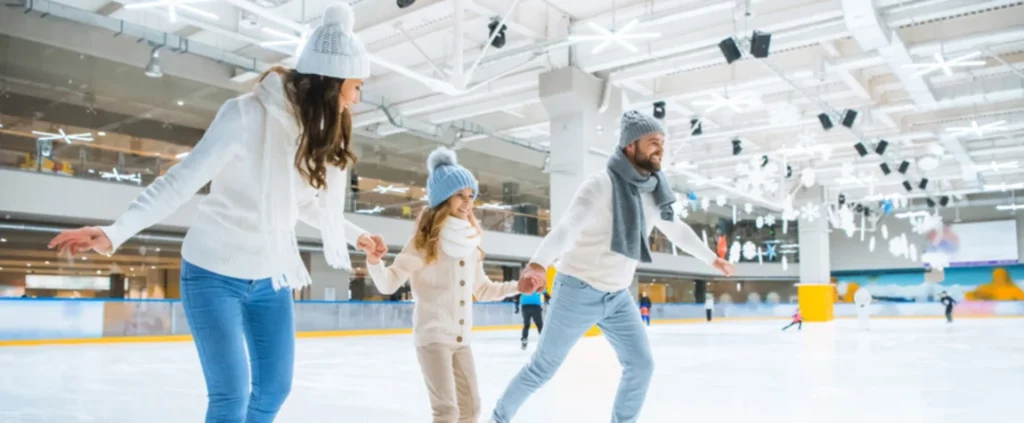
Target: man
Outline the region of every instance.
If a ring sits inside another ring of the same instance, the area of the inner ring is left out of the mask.
[[[526,350],[528,343],[528,336],[531,323],[536,324],[538,335],[542,333],[544,321],[543,323],[542,303],[547,304],[550,299],[550,295],[545,291],[543,294],[535,292],[531,294],[519,294],[514,299],[516,313],[522,312],[523,322],[523,326],[521,340],[521,349]]]
[[[706,320],[709,324],[712,320],[712,317],[714,309],[714,297],[713,293],[705,292],[705,298],[704,307],[706,316]]]
[[[613,409],[613,423],[637,422],[652,375],[654,364],[647,335],[634,300],[629,290],[638,263],[652,261],[648,238],[655,226],[678,247],[727,275],[734,273],[732,266],[714,254],[688,225],[674,220],[671,204],[676,200],[668,182],[660,171],[665,139],[661,124],[652,118],[631,110],[622,117],[620,140],[605,169],[592,176],[581,185],[559,222],[545,238],[521,275],[520,284],[539,289],[545,278],[546,268],[559,260],[552,302],[548,311],[546,331],[528,364],[515,376],[498,402],[492,416],[492,422],[508,423],[530,395],[552,378],[570,350],[589,328],[597,324],[616,352],[623,369]]]
[[[646,291],[641,293],[641,297],[639,301],[641,316],[644,322],[648,326],[650,326],[650,313],[652,309],[652,303]]]
[[[873,298],[870,292],[865,288],[862,287],[857,289],[854,295],[854,301],[857,307],[857,312],[860,328],[863,330],[869,330],[868,322],[870,315],[870,305],[872,302]]]
[[[950,297],[946,291],[941,291],[941,297],[940,301],[945,307],[945,316],[948,323],[952,323],[953,319],[952,317],[953,307],[957,302]]]

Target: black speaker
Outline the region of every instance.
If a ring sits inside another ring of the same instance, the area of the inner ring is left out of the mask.
[[[658,101],[653,103],[653,116],[657,119],[664,119],[666,115],[666,103],[663,101]]]
[[[741,140],[737,138],[737,139],[732,140],[732,151],[733,155],[739,155],[742,151],[742,149]]]
[[[879,155],[883,155],[887,148],[888,144],[887,140],[881,139],[876,145],[875,152]]]
[[[926,202],[929,208],[933,208],[936,207],[936,202],[930,198],[926,198]]]
[[[719,47],[728,64],[730,64],[737,60],[741,58],[742,55],[736,42],[734,38],[730,37],[725,39],[724,39],[719,43]]]
[[[864,144],[860,142],[856,143],[854,147],[860,156],[863,157],[867,155],[868,151]]]
[[[793,170],[791,166],[787,164],[786,169],[786,178],[790,178],[792,176]]]
[[[833,124],[829,116],[825,113],[818,114],[818,118],[824,130],[828,131],[829,130],[833,127]]]
[[[910,182],[905,180],[902,184],[906,191],[910,191],[912,190],[912,186]]]
[[[702,133],[702,123],[700,119],[692,119],[690,120],[691,130],[691,135],[701,135]]]
[[[840,206],[844,205],[846,201],[846,197],[845,195],[841,193],[838,197],[838,205]]]
[[[940,199],[939,203],[942,207],[946,207],[949,203],[950,199],[949,196],[942,196]]]
[[[855,122],[859,112],[849,109],[844,112],[842,120],[842,125],[848,128],[852,128]]]
[[[907,161],[903,161],[900,165],[898,169],[898,171],[902,174],[906,174],[907,170],[909,169],[910,163]]]
[[[928,183],[928,179],[923,177],[919,184],[919,188],[923,190],[926,189]]]
[[[888,164],[886,163],[882,163],[881,162],[880,167],[882,171],[885,175],[889,175],[891,172],[891,170]]]
[[[863,213],[864,209],[865,210],[863,205],[859,204],[858,203],[855,207],[855,211],[858,213]]]
[[[757,58],[768,58],[771,38],[771,34],[755,30],[752,35],[752,39],[750,51],[751,55]]]

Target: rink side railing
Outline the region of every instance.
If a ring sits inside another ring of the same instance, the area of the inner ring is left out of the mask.
[[[108,342],[145,342],[189,339],[190,332],[180,300],[42,299],[0,299],[0,346],[49,343]],[[302,337],[366,335],[410,332],[414,302],[301,301],[295,303],[295,325]],[[716,304],[713,314],[716,318],[761,319],[786,319],[796,310],[795,304]],[[520,328],[522,320],[510,302],[499,303],[475,303],[473,310],[475,327],[482,330]],[[1024,302],[979,302],[961,302],[954,312],[959,317],[1024,316]],[[872,305],[872,315],[879,317],[942,317],[943,307],[937,303],[877,303]],[[654,304],[651,319],[656,323],[683,323],[703,320],[706,314],[702,304]],[[857,315],[853,304],[836,304],[835,314],[838,319]]]

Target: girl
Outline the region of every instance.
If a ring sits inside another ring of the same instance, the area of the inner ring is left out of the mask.
[[[793,314],[791,323],[783,328],[782,327],[783,332],[794,325],[798,325],[798,330],[802,330],[802,317],[798,307]]]
[[[641,297],[639,301],[639,305],[642,319],[646,326],[650,326],[650,312],[652,308],[652,304],[651,300],[646,292],[642,292]]]
[[[430,399],[434,423],[477,422],[480,408],[475,368],[469,338],[472,327],[472,304],[474,295],[478,300],[498,300],[517,293],[517,283],[493,283],[483,269],[483,254],[479,247],[482,232],[473,213],[473,202],[478,193],[478,183],[468,170],[457,164],[454,152],[441,146],[428,156],[428,176],[427,187],[429,208],[424,208],[417,221],[415,234],[388,268],[381,263],[382,252],[367,254],[368,270],[375,285],[384,294],[393,292],[410,279],[412,292],[416,302],[413,320],[414,336],[419,361]]]
[[[350,268],[346,241],[369,253],[383,253],[387,248],[380,236],[370,235],[344,219],[345,167],[357,159],[351,152],[351,106],[358,102],[362,80],[370,74],[367,51],[353,33],[353,15],[347,3],[328,7],[321,24],[311,35],[293,70],[276,68],[265,73],[252,92],[226,102],[199,143],[184,160],[151,184],[111,226],[84,228],[62,232],[48,244],[62,253],[74,254],[91,250],[109,254],[141,230],[163,220],[212,179],[211,193],[203,199],[182,246],[181,298],[204,374],[209,399],[205,422],[246,423],[272,422],[290,390],[293,375],[294,335],[292,292],[312,282],[299,253],[294,229],[298,218],[320,229],[327,261],[336,268]]]

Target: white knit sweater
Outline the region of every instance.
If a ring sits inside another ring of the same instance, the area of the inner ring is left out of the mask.
[[[424,264],[424,255],[416,249],[410,241],[397,256],[391,266],[385,267],[382,261],[375,265],[368,264],[367,268],[374,283],[381,293],[392,294],[409,279],[415,303],[413,321],[414,339],[417,346],[438,343],[453,345],[468,345],[473,324],[472,304],[474,295],[479,301],[494,301],[518,293],[516,282],[494,283],[485,273],[481,254],[475,252],[465,259],[458,259],[447,256],[440,247],[437,259],[429,264]]]
[[[127,240],[144,229],[158,223],[191,198],[199,189],[212,180],[211,193],[200,201],[198,212],[191,224],[182,247],[182,258],[195,265],[226,276],[244,279],[270,278],[274,273],[261,229],[260,204],[262,200],[260,180],[263,172],[264,123],[268,116],[254,94],[247,94],[226,102],[203,137],[190,154],[147,187],[142,193],[112,225],[101,228],[111,240],[115,250]],[[320,211],[316,199],[317,191],[300,178],[296,169],[292,179],[300,219],[316,228],[320,221]],[[365,231],[346,221],[345,228],[347,242],[353,244]]]
[[[613,292],[629,288],[632,282],[639,261],[611,251],[612,223],[612,181],[607,171],[602,170],[585,181],[578,190],[565,213],[551,232],[545,238],[530,261],[545,267],[554,264],[558,271],[581,279],[597,289],[608,292]],[[661,219],[660,210],[654,202],[652,194],[642,194],[647,237],[656,226],[677,247],[710,265],[717,257],[686,223],[677,220],[667,221]]]

